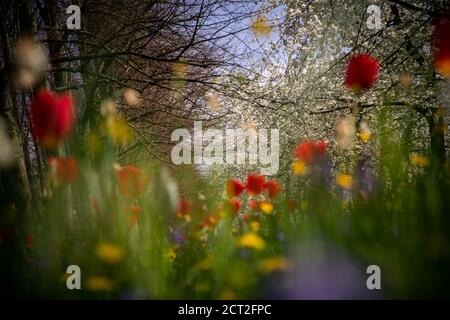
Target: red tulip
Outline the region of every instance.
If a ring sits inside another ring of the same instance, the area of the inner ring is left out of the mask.
[[[230,203],[231,210],[234,216],[235,215],[236,215],[240,209],[242,205],[242,201],[236,198],[232,198],[229,203]]]
[[[179,201],[176,215],[179,217],[184,217],[189,216],[192,210],[192,202],[189,200],[182,198]]]
[[[227,181],[227,192],[228,196],[232,197],[235,196],[239,196],[245,188],[245,185],[243,184],[238,180],[234,179],[231,179]]]
[[[433,35],[433,43],[434,65],[436,70],[445,77],[450,77],[450,17],[445,17],[440,19],[435,22],[435,27]]]
[[[133,198],[139,196],[145,189],[146,185],[148,181],[147,176],[136,166],[129,165],[122,167],[120,166],[116,167],[116,173],[118,180],[119,190],[122,194],[124,196],[128,198]]]
[[[327,143],[323,141],[316,141],[318,142],[311,141],[307,141],[300,144],[296,147],[295,154],[297,158],[298,158],[307,164],[313,163],[319,159],[324,156],[327,150]]]
[[[247,180],[246,188],[249,195],[256,195],[260,194],[263,190],[264,180],[265,180],[264,176],[260,175],[248,175]]]
[[[281,191],[281,187],[279,183],[277,181],[273,180],[270,180],[266,182],[263,187],[266,191],[267,190],[269,197],[270,198],[272,199],[276,197],[279,192]]]
[[[71,97],[67,95],[63,95],[59,96],[52,92],[45,90],[39,90],[34,97],[31,106],[31,111],[32,133],[36,140],[43,146],[53,148],[59,144],[71,133],[74,123],[74,115],[73,102]]]
[[[71,183],[78,179],[79,171],[76,159],[72,157],[62,158],[50,157],[48,160],[53,176],[58,183]]]
[[[363,90],[367,90],[374,85],[378,75],[379,69],[379,64],[377,60],[369,55],[365,54],[360,54],[351,57],[348,63],[345,76],[345,85],[351,90],[357,92]]]
[[[258,210],[259,210],[259,205],[258,201],[252,199],[248,201],[248,204],[251,209],[255,211]]]

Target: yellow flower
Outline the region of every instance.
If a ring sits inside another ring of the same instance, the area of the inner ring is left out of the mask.
[[[175,249],[172,247],[170,248],[166,251],[165,256],[169,261],[173,262],[175,259],[177,254],[176,253]]]
[[[113,285],[113,284],[108,278],[101,276],[92,276],[87,279],[86,284],[87,289],[93,291],[108,291],[112,289]]]
[[[306,164],[302,161],[295,161],[292,165],[292,170],[295,175],[300,175],[302,176],[307,174],[309,170],[309,169]]]
[[[345,189],[351,189],[353,185],[353,179],[351,175],[339,173],[336,177],[336,181],[339,186]]]
[[[410,160],[412,164],[421,167],[425,167],[429,165],[429,161],[427,157],[417,154],[413,154],[410,156]]]
[[[251,229],[255,232],[257,232],[258,231],[260,227],[260,223],[257,221],[252,221],[250,225]]]
[[[123,145],[129,143],[134,139],[133,134],[130,127],[125,120],[122,120],[119,116],[113,115],[107,117],[105,121],[105,129],[108,136],[112,139],[114,143]]]
[[[292,262],[288,259],[284,257],[271,257],[263,260],[260,264],[260,268],[262,272],[266,273],[270,273],[276,271],[285,271],[289,270],[292,266]]]
[[[274,205],[270,202],[266,201],[260,201],[259,203],[259,207],[262,212],[268,215],[272,213],[274,209]]]
[[[264,36],[268,36],[272,30],[273,27],[269,24],[266,18],[267,17],[261,16],[259,17],[258,17],[254,24],[252,26],[253,31],[257,36],[261,35]]]
[[[359,138],[364,142],[368,142],[371,138],[371,132],[368,126],[365,122],[362,122],[360,126]]]
[[[251,249],[261,250],[265,248],[266,244],[266,242],[260,236],[255,233],[251,232],[250,232],[241,236],[237,243],[238,246],[240,247],[253,248]]]
[[[120,262],[123,258],[124,257],[124,253],[122,249],[118,246],[110,243],[103,242],[98,244],[96,248],[97,256],[103,261],[107,263],[111,263],[112,264]]]

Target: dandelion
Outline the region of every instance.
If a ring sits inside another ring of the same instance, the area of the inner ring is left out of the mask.
[[[296,175],[302,176],[306,175],[309,171],[309,169],[305,162],[304,162],[300,160],[299,161],[295,161],[292,165],[292,172]]]
[[[450,18],[447,16],[437,20],[434,24],[433,43],[433,48],[434,66],[437,72],[439,72],[443,77],[450,78],[450,36],[449,38],[450,30]]]
[[[93,276],[88,278],[87,277],[86,283],[85,285],[88,290],[95,291],[109,291],[113,288],[113,284],[108,278],[101,276]]]
[[[274,209],[274,205],[270,202],[266,201],[260,201],[259,203],[259,207],[260,209],[263,213],[268,215],[272,213]]]
[[[279,271],[280,272],[284,272],[289,271],[292,267],[292,262],[288,259],[285,257],[279,256],[281,257],[273,257],[267,258],[261,261],[259,265],[260,270],[264,273],[270,273]]]
[[[429,159],[425,156],[417,154],[413,154],[410,156],[410,160],[413,165],[421,167],[427,167],[429,164]]]
[[[148,181],[148,177],[138,167],[131,165],[124,166],[116,165],[115,170],[118,181],[119,190],[122,195],[128,198],[133,198],[138,196],[144,192],[146,186]]]
[[[246,188],[249,195],[260,195],[263,190],[263,188],[265,180],[264,176],[251,174],[252,175],[248,175],[247,180]]]
[[[336,182],[341,188],[346,189],[351,189],[353,185],[353,179],[351,175],[340,173],[338,173],[336,177]]]
[[[228,180],[226,186],[228,197],[239,196],[245,188],[245,185],[241,182],[239,180],[233,179],[229,179],[231,180]]]
[[[238,247],[252,248],[250,249],[262,250],[266,247],[266,243],[265,240],[255,233],[253,232],[248,232],[240,237],[237,242]]]
[[[73,157],[61,158],[53,157],[49,157],[48,161],[51,171],[51,175],[54,180],[58,183],[64,184],[68,184],[72,183],[78,179],[79,173],[78,165],[76,159]]]
[[[43,147],[54,148],[60,144],[72,131],[74,124],[74,115],[73,102],[71,97],[67,95],[63,95],[59,96],[52,92],[45,90],[40,90],[34,95],[31,105],[31,114],[32,132],[34,137]]]
[[[97,255],[99,259],[107,263],[111,264],[115,264],[119,262],[123,259],[124,255],[124,252],[121,247],[111,243],[106,242],[102,242],[97,245],[96,250]]]
[[[345,85],[351,90],[355,92],[359,92],[362,90],[367,90],[373,86],[376,81],[378,75],[379,69],[379,65],[378,61],[374,58],[367,54],[358,54],[360,55],[355,55],[350,58],[347,67],[345,75]]]
[[[273,26],[269,24],[266,17],[262,16],[261,16],[257,18],[257,19],[253,24],[251,27],[253,31],[257,36],[261,35],[262,36],[268,36],[272,30]]]

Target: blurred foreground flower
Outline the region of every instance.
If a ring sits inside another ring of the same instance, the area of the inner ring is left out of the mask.
[[[45,147],[54,148],[59,144],[71,133],[75,120],[74,115],[73,102],[71,97],[67,95],[59,96],[52,92],[45,90],[40,90],[35,95],[31,104],[31,113],[32,129],[33,135],[38,142]]]
[[[339,172],[336,176],[336,182],[341,188],[346,189],[351,189],[353,186],[353,179],[351,175],[340,173]]]
[[[337,139],[337,146],[342,149],[350,149],[353,145],[356,132],[355,123],[355,119],[353,115],[349,114],[349,115],[339,119],[336,125]],[[368,138],[365,135],[364,138]]]
[[[93,276],[88,278],[87,277],[86,283],[85,285],[88,290],[95,291],[109,291],[113,288],[113,284],[108,278],[101,276]]]
[[[284,272],[290,270],[292,267],[292,262],[288,259],[285,257],[279,256],[281,257],[273,257],[267,258],[261,261],[259,265],[261,271],[265,273],[280,272]]]
[[[368,123],[363,122],[360,124],[360,128],[359,137],[363,142],[368,142],[371,138],[372,133],[371,132],[367,124]]]
[[[315,162],[321,159],[326,154],[327,148],[327,143],[323,141],[308,141],[301,143],[296,147],[295,152],[296,157],[302,161],[303,163],[308,164]]]
[[[378,74],[379,70],[379,65],[378,61],[374,58],[367,54],[358,54],[360,55],[355,55],[350,58],[347,67],[345,75],[345,85],[351,90],[355,92],[359,92],[362,90],[367,90],[373,86],[377,79]]]
[[[15,160],[14,149],[9,137],[6,126],[3,120],[4,119],[0,117],[0,168],[9,166],[13,164]]]
[[[118,180],[119,190],[123,196],[129,198],[133,198],[138,196],[143,193],[145,189],[148,182],[148,178],[146,174],[139,168],[135,166],[129,165],[123,167],[119,165],[115,165],[115,170]]]
[[[273,199],[278,195],[281,190],[281,188],[280,183],[274,180],[269,180],[263,184],[263,189],[267,190],[269,198],[272,199]]]
[[[125,145],[131,142],[134,138],[131,128],[127,122],[117,115],[111,115],[106,117],[105,124],[105,129],[107,134],[115,144]]]
[[[137,90],[130,88],[128,88],[123,91],[123,99],[125,103],[126,104],[131,107],[138,107],[141,102],[141,98],[140,94]]]
[[[233,179],[229,179],[231,180],[228,180],[226,186],[228,197],[239,196],[245,188],[245,185],[241,182],[239,180]]]
[[[417,154],[413,154],[410,156],[410,160],[413,165],[421,167],[427,167],[429,164],[429,159],[425,156]]]
[[[142,210],[140,206],[136,204],[134,204],[129,208],[130,214],[130,221],[131,225],[135,225],[137,222]]]
[[[261,250],[265,248],[266,246],[266,242],[257,234],[253,232],[248,232],[240,237],[237,242],[238,247],[252,248],[251,249]]]
[[[102,242],[97,245],[96,250],[97,256],[103,261],[107,263],[114,264],[119,262],[123,259],[124,255],[124,252],[120,246],[113,244],[105,242]]]
[[[184,198],[182,198],[179,200],[178,207],[176,213],[177,217],[182,218],[184,218],[187,222],[191,221],[192,203],[191,201]]]
[[[434,24],[433,42],[433,46],[434,64],[436,71],[446,78],[450,78],[450,18],[448,15],[437,20]]]
[[[246,188],[249,195],[258,195],[262,193],[265,180],[264,176],[260,175],[258,175],[250,174],[249,176],[248,174]]]
[[[231,198],[229,202],[231,210],[231,213],[234,215],[236,215],[240,209],[242,205],[242,201],[236,198]]]
[[[71,183],[77,180],[79,173],[78,165],[76,159],[73,157],[61,158],[51,157],[47,160],[51,169],[51,175],[54,180],[58,183],[66,184],[67,183]]]
[[[307,174],[309,171],[309,169],[305,162],[298,160],[299,161],[294,161],[294,163],[292,165],[292,172],[295,174],[293,175],[298,175],[302,176]]]
[[[272,213],[274,209],[274,205],[270,202],[266,201],[260,201],[259,204],[259,208],[263,213],[268,215]]]
[[[32,88],[44,75],[44,71],[49,68],[49,63],[48,54],[40,43],[31,37],[21,37],[18,41],[15,52],[16,66],[16,81],[19,86],[26,89]]]

